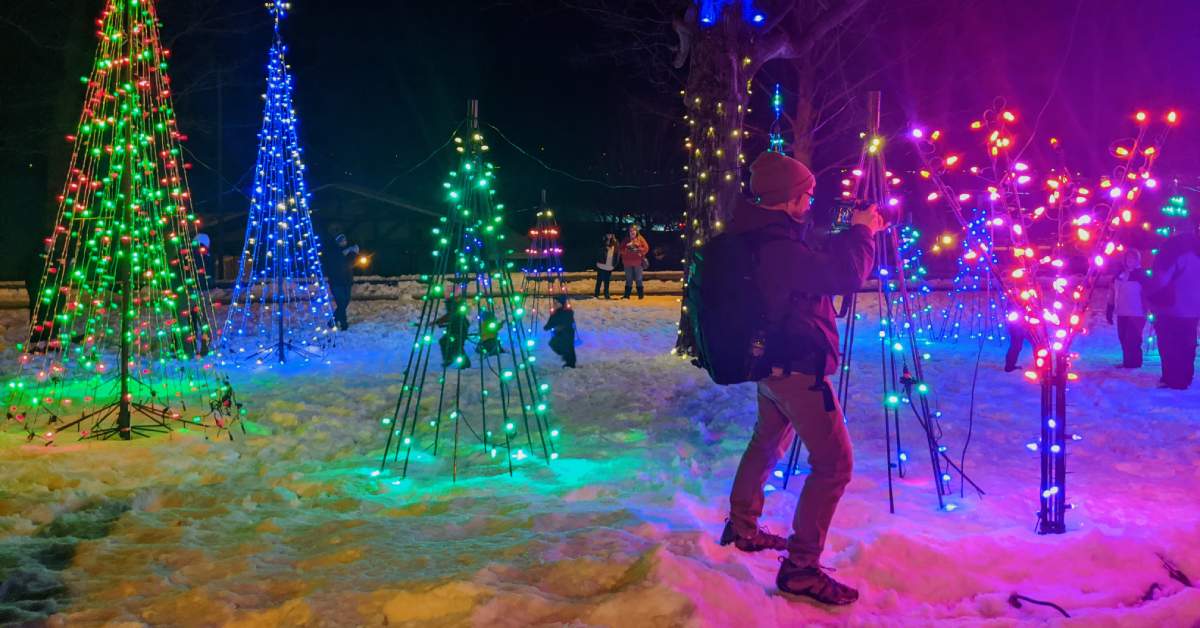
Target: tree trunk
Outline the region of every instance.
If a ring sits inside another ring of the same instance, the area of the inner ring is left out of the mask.
[[[796,159],[811,167],[813,165],[814,133],[817,111],[813,104],[813,98],[815,91],[815,74],[813,66],[809,63],[793,62],[791,65],[795,75],[797,96],[792,130],[793,134],[792,156]]]
[[[685,145],[688,155],[686,194],[686,211],[683,218],[683,231],[685,258],[684,288],[686,292],[690,261],[695,250],[724,227],[729,220],[742,190],[741,168],[746,160],[742,153],[743,125],[749,97],[747,89],[751,64],[745,62],[744,45],[747,40],[741,20],[735,17],[720,20],[716,25],[697,32],[692,48],[687,87],[684,93],[688,133]],[[696,348],[685,304],[681,317],[675,353],[682,356],[696,356]]]

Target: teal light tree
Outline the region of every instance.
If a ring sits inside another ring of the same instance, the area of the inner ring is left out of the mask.
[[[227,380],[218,374],[210,357],[214,316],[197,250],[193,246],[200,224],[193,210],[180,143],[187,138],[179,130],[172,101],[168,59],[159,39],[160,25],[153,0],[109,0],[96,23],[99,42],[90,75],[82,78],[85,94],[77,131],[66,138],[74,147],[53,230],[45,240],[47,259],[27,341],[19,344],[21,373],[9,382],[7,417],[25,426],[30,437],[52,442],[58,433],[72,432],[82,437],[124,439],[179,428],[225,430],[240,411]]]
[[[928,268],[923,264],[924,250],[920,244],[922,233],[912,223],[901,226],[899,233],[899,250],[902,261],[902,268],[907,284],[912,319],[911,323],[915,326],[917,334],[924,337],[931,335],[933,327],[932,313],[934,308],[930,302],[932,288],[928,281]]]
[[[267,5],[274,19],[274,35],[267,66],[267,89],[246,234],[237,276],[221,338],[222,346],[235,363],[249,361],[260,363],[285,363],[291,354],[305,361],[321,357],[333,338],[331,298],[321,264],[321,244],[313,226],[297,125],[297,116],[293,101],[293,81],[285,57],[286,49],[279,27],[291,4],[271,1]]]
[[[430,263],[434,270],[421,278],[427,286],[394,411],[380,421],[388,432],[378,476],[395,464],[399,477],[406,477],[412,464],[448,458],[449,471],[456,480],[463,464],[483,465],[512,474],[517,465],[535,458],[555,460],[559,431],[552,427],[549,403],[550,385],[539,380],[534,338],[527,333],[524,319],[528,314],[524,295],[514,288],[512,252],[505,240],[505,206],[496,200],[495,167],[485,158],[490,150],[479,128],[477,100],[470,103],[468,134],[454,138],[460,162],[443,185],[449,210],[432,231],[434,242]]]

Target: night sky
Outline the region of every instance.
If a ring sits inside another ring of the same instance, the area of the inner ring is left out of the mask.
[[[383,2],[364,0],[297,0],[285,26],[311,186],[348,185],[380,191],[417,206],[438,210],[438,184],[451,163],[449,151],[411,169],[447,140],[473,97],[481,100],[481,115],[527,152],[574,175],[642,189],[613,189],[550,172],[487,129],[500,171],[503,198],[516,212],[512,222],[523,229],[544,187],[566,220],[589,220],[595,212],[675,215],[681,208],[682,124],[677,87],[650,70],[652,60],[604,53],[622,39],[585,12],[548,1],[446,0],[439,2]],[[915,121],[959,131],[998,95],[1032,122],[1043,109],[1037,135],[1054,134],[1066,140],[1073,166],[1094,174],[1109,166],[1105,147],[1128,129],[1133,109],[1178,107],[1185,123],[1168,145],[1160,172],[1195,183],[1200,164],[1200,88],[1199,2],[1113,0],[984,2],[971,0],[878,2],[869,10],[870,25],[850,32],[863,40],[851,63],[836,71],[869,78],[862,86],[884,91],[886,130],[899,132]],[[39,240],[67,165],[63,135],[73,131],[83,93],[77,78],[89,70],[94,41],[89,28],[102,3],[98,0],[6,0],[0,11],[0,117],[0,246],[12,252],[0,267],[2,277],[22,277],[21,257]],[[208,220],[245,211],[260,117],[270,19],[255,0],[162,0],[163,38],[171,43],[179,120],[195,165],[190,175],[197,209]],[[369,237],[377,221],[425,223],[405,209],[326,191],[316,194],[317,221]],[[857,141],[847,127],[813,158],[818,169],[845,163]],[[398,230],[394,254],[382,254],[380,271],[408,270],[399,262],[420,243],[420,229]],[[217,234],[240,242],[244,222],[233,218]],[[647,7],[647,24],[660,17]]]

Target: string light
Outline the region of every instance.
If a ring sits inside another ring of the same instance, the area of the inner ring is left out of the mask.
[[[525,251],[527,260],[523,272],[523,279],[521,290],[526,296],[528,309],[530,313],[526,320],[527,331],[532,335],[537,335],[541,330],[542,314],[549,315],[555,306],[555,297],[567,293],[562,258],[563,251],[560,238],[560,229],[552,209],[544,209],[536,213],[536,224],[529,232],[530,244]]]
[[[525,318],[529,313],[526,295],[515,289],[512,279],[514,264],[505,233],[505,205],[497,200],[496,167],[486,159],[487,145],[479,127],[477,101],[470,101],[470,135],[454,138],[460,161],[443,186],[448,211],[431,231],[434,248],[430,252],[431,273],[420,276],[426,287],[394,414],[381,422],[388,435],[379,471],[386,471],[389,464],[401,463],[400,476],[406,477],[411,463],[449,450],[455,479],[462,458],[469,456],[486,464],[504,464],[511,476],[516,466],[539,452],[546,462],[556,459],[560,429],[551,429],[550,385],[539,381],[534,338],[527,333]],[[433,391],[425,391],[430,362],[442,365]],[[438,410],[432,416],[423,399]],[[479,374],[466,374],[474,366]]]
[[[96,22],[99,44],[90,75],[82,79],[86,90],[79,126],[67,139],[72,145],[72,157],[52,233],[45,241],[46,260],[27,342],[21,344],[21,374],[9,383],[8,415],[43,440],[52,441],[56,432],[74,428],[83,437],[126,439],[177,426],[225,429],[241,410],[229,385],[216,371],[208,355],[213,339],[214,313],[206,292],[206,275],[195,240],[200,223],[193,211],[180,144],[187,139],[177,127],[168,72],[169,52],[161,47],[154,1],[110,0]]]
[[[962,252],[956,261],[957,269],[948,298],[948,305],[941,310],[941,324],[936,339],[946,341],[957,341],[963,336],[974,339],[982,337],[990,340],[1003,338],[1003,330],[1007,308],[1003,289],[996,282],[989,269],[999,262],[994,253],[992,230],[1003,223],[1002,219],[989,220],[988,214],[974,208],[963,234]],[[943,243],[953,244],[956,240],[948,234],[943,236]]]
[[[267,64],[267,88],[247,227],[239,267],[221,340],[236,364],[242,361],[285,363],[288,354],[296,354],[304,360],[320,357],[332,340],[332,302],[321,264],[321,242],[313,227],[305,167],[298,138],[297,117],[293,100],[293,81],[285,56],[287,51],[279,27],[291,4],[271,1],[266,6],[274,18],[274,33]],[[365,255],[355,262],[364,266],[370,261]]]
[[[1067,174],[1071,170],[1051,171],[1045,178],[1046,203],[1031,211],[1024,209],[1017,187],[1028,166],[1008,155],[1016,134],[1007,126],[1017,118],[990,110],[972,129],[984,132],[987,167],[977,171],[994,173],[990,196],[1007,214],[1012,256],[1007,262],[985,258],[992,274],[1004,289],[1013,307],[1007,319],[1024,326],[1035,347],[1035,369],[1025,372],[1026,378],[1042,385],[1042,431],[1037,449],[1042,457],[1041,499],[1039,533],[1065,533],[1065,415],[1066,383],[1078,378],[1070,369],[1072,340],[1083,331],[1084,314],[1098,275],[1122,248],[1115,245],[1115,229],[1134,221],[1136,207],[1148,180],[1167,134],[1165,130],[1156,137],[1149,135],[1149,114],[1140,110],[1134,115],[1139,130],[1131,143],[1116,145],[1112,153],[1120,161],[1111,178],[1101,180],[1097,187],[1108,188],[1116,181],[1126,181],[1128,186],[1115,194],[1093,195],[1088,187]],[[966,214],[948,182],[949,157],[938,159],[936,146],[918,141],[918,151],[936,189],[945,197],[957,219],[966,227]],[[1060,216],[1071,229],[1059,229],[1060,239],[1047,255],[1035,254],[1028,226],[1050,216]],[[1090,262],[1083,277],[1070,276],[1066,256],[1075,250]],[[1062,151],[1061,142],[1052,137],[1049,142],[1053,151]],[[1073,235],[1073,242],[1063,239],[1064,231]],[[1167,113],[1168,125],[1178,119]]]

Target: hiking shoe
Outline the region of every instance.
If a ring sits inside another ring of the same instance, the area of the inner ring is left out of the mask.
[[[781,551],[787,548],[787,540],[783,537],[771,533],[759,527],[753,537],[742,537],[735,532],[730,521],[727,521],[719,542],[722,547],[733,543],[738,550],[745,552],[756,552],[764,550],[770,550]]]
[[[858,591],[833,579],[819,565],[800,567],[786,559],[782,561],[776,581],[778,590],[785,594],[810,598],[822,604],[838,606],[847,605],[857,601],[859,597]]]

